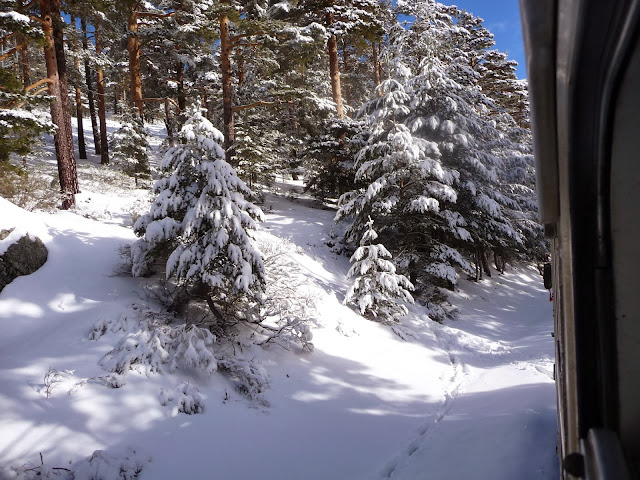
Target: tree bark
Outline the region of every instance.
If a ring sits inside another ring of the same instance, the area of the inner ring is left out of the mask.
[[[24,88],[26,88],[31,85],[31,80],[29,60],[29,53],[28,44],[25,44],[20,50],[19,54],[20,56],[21,75]],[[17,0],[17,11],[22,14],[25,14],[24,8],[25,4],[25,0]]]
[[[231,42],[229,28],[229,19],[226,13],[221,13],[219,17],[220,21],[221,53],[220,57],[222,82],[223,108],[223,121],[224,145],[226,151],[228,152],[235,139],[233,104],[232,78],[231,63]]]
[[[104,76],[102,67],[98,65],[96,70],[97,76],[98,113],[99,118],[100,130],[101,160],[101,164],[109,164],[108,143],[106,121],[106,112],[104,86]],[[99,20],[95,24],[95,39],[96,53],[99,54],[102,52],[101,36],[101,26]]]
[[[483,270],[487,277],[491,277],[492,276],[490,266],[488,259],[487,253],[484,249],[481,252],[481,262]]]
[[[21,48],[19,52],[20,58],[21,71],[22,83],[25,88],[31,84],[29,59],[28,46],[27,44]]]
[[[48,92],[53,98],[50,107],[52,122],[57,126],[54,136],[54,140],[61,191],[65,196],[62,205],[62,209],[68,209],[75,205],[75,195],[78,191],[77,176],[67,92],[66,85],[61,82],[61,73],[67,73],[64,69],[64,57],[57,59],[56,34],[62,39],[62,28],[53,26],[60,18],[59,3],[55,0],[40,0],[42,23],[45,40],[44,52],[47,75],[50,81],[48,85]],[[62,65],[63,72],[59,72]]]
[[[93,134],[95,155],[99,155],[101,152],[101,146],[100,135],[96,115],[94,99],[94,93],[92,75],[93,75],[91,70],[89,61],[86,57],[84,61],[85,76],[87,87],[87,95]],[[87,27],[85,18],[81,18],[81,26],[83,37],[83,50],[88,51]]]
[[[176,72],[177,74],[176,78],[177,84],[177,96],[179,109],[183,112],[186,108],[186,100],[184,88],[184,66],[182,62],[178,61],[176,65]]]
[[[128,37],[129,68],[131,85],[130,87],[131,103],[137,110],[139,116],[143,119],[143,108],[142,81],[140,59],[140,43],[138,35],[138,21],[137,2],[133,2],[132,6],[127,19]]]
[[[381,75],[379,59],[378,54],[378,49],[376,46],[376,42],[372,42],[372,57],[374,77],[374,81],[376,88],[381,82]],[[377,92],[377,95],[380,96],[382,92]]]
[[[170,103],[167,97],[164,102],[165,116],[165,122],[168,142],[169,146],[173,147],[175,143],[174,139],[173,126],[173,121],[171,113]]]
[[[83,115],[82,96],[80,87],[76,84],[75,89],[76,110],[77,128],[79,159],[87,159],[86,149],[83,126]],[[74,67],[78,74],[78,78],[80,78],[80,71],[79,60],[77,56],[78,50],[77,37],[75,36],[76,22],[74,16],[69,16],[74,33],[72,44],[73,49],[76,54],[74,58]]]
[[[344,118],[341,88],[339,67],[338,58],[337,39],[335,35],[331,35],[328,41],[328,48],[331,84],[333,100],[336,106],[337,117],[341,119]],[[327,13],[327,25],[331,25],[333,22],[333,13]]]
[[[349,68],[349,56],[346,42],[343,40],[343,70],[347,75]],[[345,100],[347,105],[351,105],[352,103],[350,83],[347,77],[344,82],[344,90],[345,96],[344,94]]]
[[[500,252],[494,251],[494,260],[495,266],[498,271],[500,274],[504,274],[505,266],[506,263],[504,257]]]

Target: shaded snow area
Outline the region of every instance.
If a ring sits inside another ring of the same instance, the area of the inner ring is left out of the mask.
[[[91,161],[80,168],[82,192],[75,212],[27,213],[0,198],[0,229],[14,226],[41,238],[49,250],[49,261],[36,273],[16,279],[0,293],[0,478],[153,479],[317,479],[321,480],[394,479],[557,479],[555,402],[553,376],[552,307],[537,270],[528,266],[508,267],[507,273],[476,283],[464,281],[449,299],[459,310],[458,318],[441,325],[430,320],[422,306],[409,305],[409,314],[393,327],[370,322],[342,303],[350,282],[346,278],[350,260],[331,251],[333,211],[316,207],[310,199],[293,199],[283,183],[278,194],[268,194],[263,208],[266,218],[256,235],[261,243],[289,238],[287,256],[305,282],[300,294],[314,299],[310,325],[314,347],[311,353],[270,344],[263,347],[238,345],[235,353],[268,385],[257,400],[249,398],[229,374],[212,368],[185,368],[194,352],[167,351],[183,362],[176,368],[136,368],[118,373],[109,366],[127,359],[109,354],[118,344],[149,334],[144,312],[158,310],[142,287],[147,280],[116,274],[122,262],[119,250],[136,239],[130,226],[135,210],[143,210],[150,197],[147,191],[99,188],[99,182],[83,182],[83,172],[91,172]],[[207,337],[189,340],[195,350],[206,348]]]

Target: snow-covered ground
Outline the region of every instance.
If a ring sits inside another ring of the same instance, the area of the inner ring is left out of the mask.
[[[80,476],[94,450],[102,450],[103,479],[117,478],[118,472],[141,470],[140,479],[216,478],[233,479],[537,479],[557,478],[555,404],[553,374],[552,306],[535,267],[511,266],[505,274],[477,283],[463,281],[450,300],[459,310],[458,318],[441,325],[430,320],[422,307],[414,305],[396,328],[367,321],[342,303],[347,287],[348,258],[333,253],[328,246],[334,213],[302,199],[292,200],[283,187],[280,195],[269,194],[263,207],[267,218],[257,235],[261,239],[290,238],[290,258],[298,265],[317,304],[312,325],[314,352],[287,351],[277,346],[250,349],[244,354],[268,373],[269,385],[262,402],[248,400],[219,372],[205,378],[185,372],[157,374],[129,373],[120,389],[106,387],[100,360],[122,339],[122,332],[110,333],[94,341],[87,338],[95,322],[131,318],[148,302],[139,279],[114,274],[121,261],[118,248],[133,241],[132,214],[144,206],[148,192],[134,189],[129,195],[81,177],[90,174],[95,157],[80,168],[82,191],[75,212],[27,213],[0,198],[0,229],[17,226],[41,238],[49,250],[49,259],[37,273],[14,280],[0,295],[0,478],[39,478],[33,468],[44,462],[49,478],[65,478],[68,468]],[[185,381],[199,390],[205,412],[189,416],[160,401]]]

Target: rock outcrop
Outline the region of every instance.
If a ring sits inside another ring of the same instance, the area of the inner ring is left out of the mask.
[[[42,241],[36,237],[35,240],[26,235],[16,242],[9,246],[4,254],[0,256],[0,293],[4,287],[16,278],[23,275],[28,275],[39,269],[46,261],[48,257],[48,250]],[[0,240],[4,239],[10,234],[12,230],[0,230]]]

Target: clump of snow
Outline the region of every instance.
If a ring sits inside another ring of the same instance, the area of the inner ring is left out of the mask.
[[[129,446],[121,456],[102,450],[97,450],[89,457],[74,464],[70,462],[66,465],[52,466],[44,462],[43,454],[40,454],[40,465],[35,465],[28,463],[18,467],[14,466],[4,472],[7,476],[2,478],[21,480],[134,480],[138,478],[147,464],[151,461],[151,457],[142,457],[136,449]],[[0,474],[4,474],[1,469]]]
[[[10,233],[5,238],[0,240],[0,255],[4,255],[9,247],[23,237],[27,235],[33,240],[38,237],[46,244],[51,238],[48,229],[38,216],[30,212],[24,210],[5,199],[0,196],[0,210],[2,213],[0,216],[0,230],[10,230]]]
[[[236,353],[232,355],[228,354],[220,358],[218,364],[220,369],[225,371],[238,392],[263,405],[268,406],[269,403],[264,396],[264,392],[268,388],[270,381],[269,375],[266,369],[260,362],[255,359],[247,358]]]
[[[30,23],[30,18],[27,16],[15,11],[10,11],[6,12],[0,12],[0,18],[5,19],[10,19],[15,22],[20,23],[27,25]]]
[[[188,415],[204,413],[204,402],[201,394],[195,385],[188,383],[182,383],[173,390],[167,389],[162,389],[160,393],[160,403],[164,406],[171,406],[172,410],[172,416],[176,416],[179,413],[184,413]]]
[[[73,471],[73,476],[74,480],[133,480],[138,478],[147,464],[151,461],[150,457],[141,457],[136,449],[129,447],[123,456],[117,456],[106,451],[100,450],[95,451],[88,459],[77,463]]]
[[[192,325],[181,324],[173,325],[168,324],[173,318],[163,313],[148,309],[137,308],[134,321],[126,315],[114,320],[100,320],[93,326],[88,338],[96,340],[108,332],[126,332],[115,348],[105,355],[100,363],[105,370],[121,375],[125,375],[132,370],[148,374],[153,373],[174,372],[180,367],[194,369],[207,376],[217,370],[217,362],[213,352],[216,338],[209,330]]]

